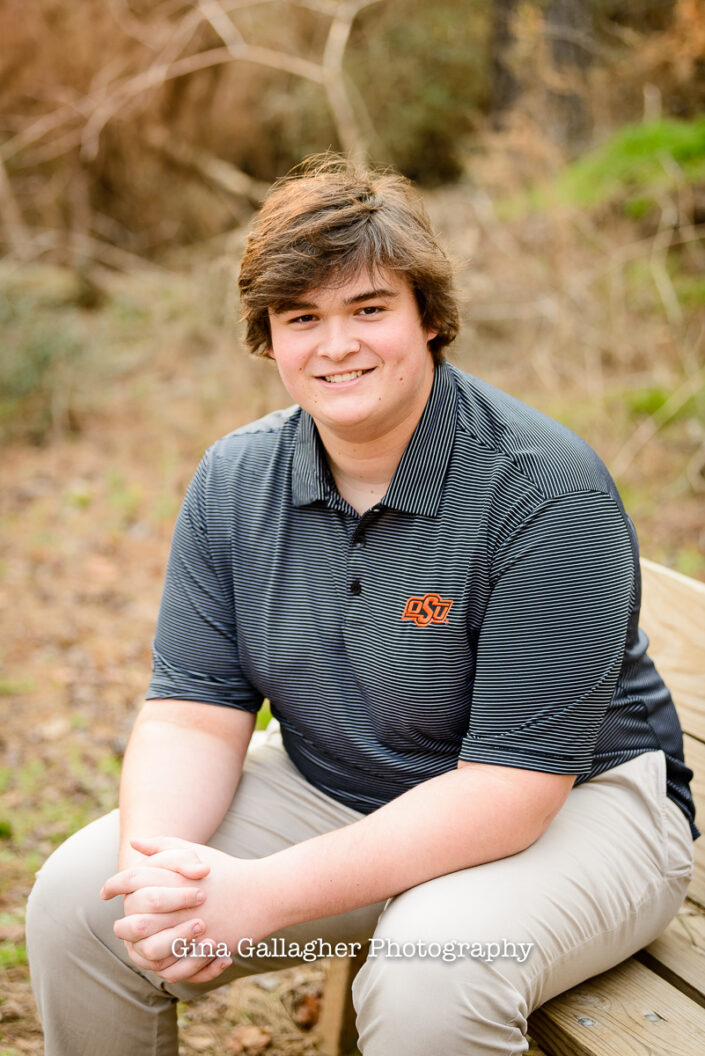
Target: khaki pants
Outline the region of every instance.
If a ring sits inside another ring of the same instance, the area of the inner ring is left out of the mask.
[[[561,812],[537,843],[517,855],[431,880],[381,904],[290,928],[278,934],[289,944],[320,939],[334,943],[375,939],[353,989],[361,1051],[366,1056],[458,1056],[525,1053],[527,1016],[535,1007],[573,985],[616,964],[654,939],[679,909],[692,871],[692,842],[686,818],[665,796],[665,760],[662,752],[648,752],[571,791]],[[284,957],[236,956],[231,967],[210,985],[169,984],[134,967],[111,927],[121,912],[121,899],[103,902],[97,894],[105,879],[116,870],[119,814],[115,811],[78,832],[52,854],[39,873],[28,904],[27,940],[33,986],[45,1035],[46,1056],[177,1056],[176,999],[186,1000],[243,975],[290,966],[296,962]],[[250,749],[238,793],[210,844],[239,857],[260,857],[356,820],[360,815],[311,787],[291,764],[274,730],[264,743]]]

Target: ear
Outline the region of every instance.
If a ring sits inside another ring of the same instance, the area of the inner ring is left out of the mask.
[[[266,351],[265,355],[270,358],[274,360],[274,355],[272,346],[270,345]]]

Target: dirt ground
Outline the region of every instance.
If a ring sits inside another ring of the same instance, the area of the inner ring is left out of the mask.
[[[1,466],[0,638],[0,752],[0,1056],[42,1052],[42,1041],[30,989],[23,939],[24,908],[35,870],[67,835],[116,805],[121,757],[149,678],[150,648],[173,521],[185,488],[204,448],[223,433],[289,402],[270,364],[247,360],[222,313],[220,276],[200,273],[192,277],[134,276],[107,281],[110,307],[93,313],[40,296],[37,303],[57,324],[79,327],[94,359],[75,379],[71,408],[61,407],[41,446],[15,441],[4,450]],[[571,354],[577,333],[561,333],[562,291],[554,272],[533,260],[522,268],[488,221],[483,225],[461,196],[450,197],[434,218],[450,235],[461,220],[474,235],[473,247],[458,247],[484,264],[466,279],[465,335],[453,356],[456,362],[566,422],[588,440],[606,460],[623,466],[617,481],[638,529],[643,553],[705,580],[705,514],[701,460],[703,432],[694,413],[646,418],[637,401],[660,386],[667,400],[683,396],[683,365],[673,353],[673,336],[649,301],[642,313],[643,334],[630,336],[630,307],[599,355]],[[294,968],[278,976],[240,982],[180,1011],[182,1053],[260,1053],[288,1056],[318,1051],[314,1031],[325,974],[325,965]],[[522,304],[539,305],[541,296],[556,296],[558,316],[549,332],[543,320],[509,310],[522,283]],[[553,261],[557,234],[533,230],[522,235],[535,254],[538,244]],[[609,328],[598,299],[589,303],[592,331]]]

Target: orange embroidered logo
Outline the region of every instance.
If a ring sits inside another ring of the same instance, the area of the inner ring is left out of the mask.
[[[418,626],[427,626],[431,623],[448,623],[448,614],[453,604],[453,599],[444,600],[436,592],[430,592],[422,596],[412,596],[407,599],[401,618],[402,621],[413,621]]]

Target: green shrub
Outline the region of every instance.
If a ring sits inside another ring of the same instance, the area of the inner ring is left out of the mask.
[[[0,942],[0,969],[5,969],[22,965],[27,964],[27,957],[25,945],[22,943],[15,943],[8,941]]]
[[[649,191],[656,193],[677,186],[681,181],[694,182],[705,179],[705,117],[690,122],[668,119],[625,126],[600,146],[566,167],[558,179],[556,189],[561,200],[569,204],[593,206],[626,196],[625,208],[633,215],[643,215],[654,201]]]
[[[3,331],[3,352],[0,358],[0,436],[6,439],[23,439],[41,443],[54,428],[66,428],[75,418],[74,398],[84,358],[84,348],[71,313],[46,300],[37,290],[7,286],[0,290],[0,325]]]

